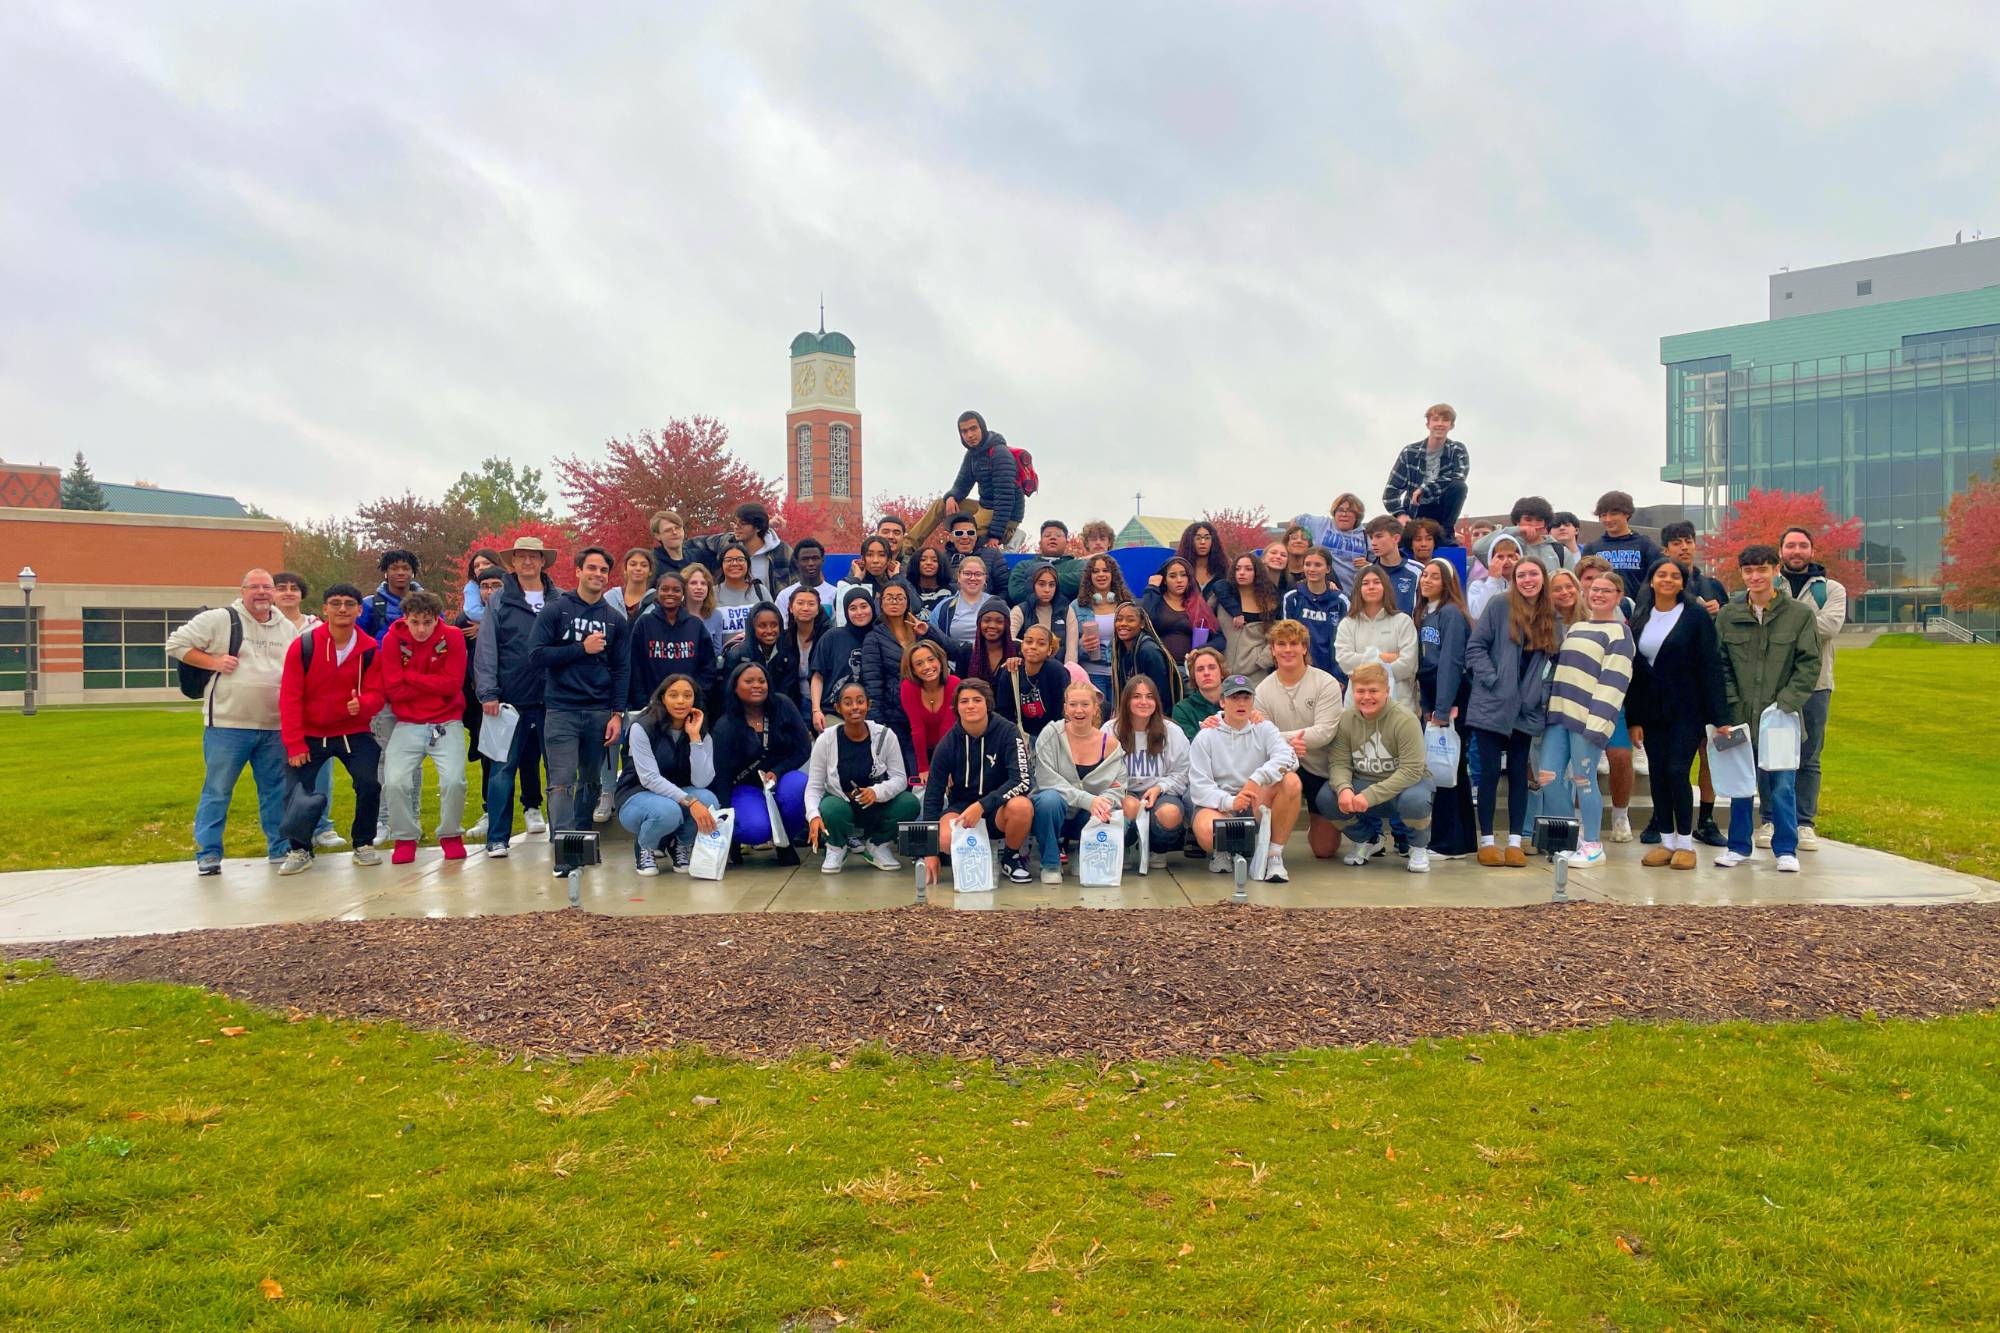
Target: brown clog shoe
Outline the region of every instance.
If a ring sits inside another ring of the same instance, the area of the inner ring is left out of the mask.
[[[1507,867],[1518,868],[1525,867],[1527,862],[1526,854],[1522,848],[1517,846],[1508,846],[1504,852],[1504,863]]]
[[[1696,854],[1690,850],[1681,849],[1673,852],[1671,859],[1671,868],[1675,870],[1692,870],[1696,868],[1697,862]]]
[[[1677,853],[1663,846],[1656,846],[1647,852],[1642,858],[1641,865],[1650,868],[1667,867]]]
[[[1504,865],[1501,847],[1491,844],[1479,846],[1477,854],[1478,863],[1483,866],[1498,867]]]

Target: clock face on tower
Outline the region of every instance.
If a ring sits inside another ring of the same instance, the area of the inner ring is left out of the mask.
[[[796,370],[794,376],[795,394],[800,397],[808,396],[813,392],[816,381],[815,370],[811,364],[799,366]]]
[[[826,389],[829,395],[836,398],[845,398],[851,390],[851,378],[846,366],[835,365],[829,368],[826,378]]]

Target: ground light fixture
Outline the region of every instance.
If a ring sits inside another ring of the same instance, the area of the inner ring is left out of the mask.
[[[1567,887],[1568,853],[1576,851],[1580,840],[1580,823],[1576,818],[1538,817],[1535,822],[1535,840],[1537,849],[1552,860],[1554,871],[1553,902],[1568,902]]]
[[[566,880],[570,907],[580,907],[583,868],[600,864],[599,834],[594,830],[558,830],[550,834],[555,873]]]
[[[1211,826],[1214,847],[1230,856],[1234,882],[1233,901],[1239,903],[1248,902],[1247,886],[1250,858],[1255,854],[1258,832],[1258,822],[1247,818],[1233,817],[1215,820]]]
[[[17,582],[23,596],[25,660],[24,684],[21,710],[22,716],[33,716],[37,711],[34,694],[35,669],[38,664],[38,645],[34,631],[34,619],[32,613],[32,595],[37,583],[37,575],[31,566],[24,565],[19,572]]]
[[[925,858],[940,855],[940,828],[938,822],[907,821],[897,823],[898,850],[915,863],[915,888],[917,905],[926,905],[928,900],[928,874]]]

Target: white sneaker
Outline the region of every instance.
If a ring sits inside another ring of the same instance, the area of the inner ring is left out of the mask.
[[[1597,768],[1597,771],[1600,776],[1609,774],[1610,769],[1608,757],[1608,752],[1601,752]]]
[[[1281,850],[1273,846],[1267,855],[1265,877],[1266,882],[1288,883],[1288,874],[1284,864]]]
[[[1050,867],[1045,865],[1040,872],[1040,882],[1045,885],[1060,885],[1063,881],[1062,871],[1059,866]]]
[[[1821,846],[1814,826],[1809,824],[1802,824],[1798,830],[1798,851],[1818,851]]]
[[[296,848],[287,852],[278,868],[278,874],[286,876],[298,874],[309,868],[312,863],[312,854],[309,850]]]
[[[1582,843],[1575,851],[1564,854],[1568,865],[1576,867],[1592,867],[1604,865],[1606,858],[1602,845],[1597,843]]]
[[[1633,769],[1636,776],[1650,776],[1649,762],[1643,748],[1634,747],[1632,757]]]
[[[379,865],[382,859],[378,850],[373,845],[356,848],[351,857],[352,864],[360,866],[372,866]]]
[[[1718,854],[1713,864],[1718,868],[1731,868],[1750,861],[1754,858],[1749,854],[1739,854],[1728,849]]]
[[[1375,841],[1359,844],[1349,842],[1342,856],[1343,863],[1350,866],[1365,866],[1368,860],[1382,852],[1383,844],[1379,838]]]
[[[509,845],[505,843],[487,843],[486,854],[489,859],[506,859],[509,854]]]
[[[1209,860],[1209,869],[1211,873],[1228,874],[1232,873],[1231,855],[1225,852],[1218,850],[1211,853]]]
[[[841,873],[848,854],[848,848],[844,845],[835,845],[829,844],[825,851],[821,868],[821,874],[834,875]]]
[[[1774,831],[1773,825],[1769,823],[1761,823],[1756,830],[1754,841],[1756,848],[1768,848],[1772,846]]]
[[[1781,855],[1776,858],[1776,870],[1783,873],[1800,873],[1800,863],[1796,855]]]
[[[524,813],[525,829],[526,835],[531,836],[546,833],[547,829],[547,823],[540,808],[536,807],[526,808]]]
[[[1631,828],[1628,811],[1614,811],[1612,826],[1607,840],[1618,843],[1630,843],[1634,836]]]
[[[346,839],[333,829],[329,828],[318,832],[313,839],[315,847],[324,850],[337,850],[347,845]]]
[[[863,855],[877,870],[890,872],[899,871],[904,867],[887,843],[868,844]]]
[[[378,845],[389,844],[392,840],[389,822],[385,818],[380,820],[376,828],[374,842]]]
[[[1409,853],[1406,869],[1409,873],[1418,874],[1427,874],[1430,868],[1430,856],[1427,848],[1412,847]]]
[[[613,793],[607,791],[601,793],[593,812],[593,822],[600,824],[608,822],[615,812],[616,805]]]
[[[488,830],[488,817],[482,814],[472,826],[466,829],[463,835],[464,840],[470,842],[485,840]]]

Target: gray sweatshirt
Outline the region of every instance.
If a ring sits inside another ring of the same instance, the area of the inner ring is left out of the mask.
[[[1126,756],[1114,736],[1099,731],[1104,755],[1086,772],[1079,771],[1071,754],[1065,724],[1059,722],[1046,727],[1035,741],[1035,784],[1037,791],[1053,791],[1061,795],[1066,805],[1075,811],[1088,811],[1098,796],[1108,796],[1115,803],[1125,794]]]
[[[1189,799],[1194,808],[1224,809],[1250,781],[1266,786],[1296,767],[1296,756],[1276,725],[1268,721],[1249,724],[1240,730],[1232,728],[1226,720],[1214,727],[1203,727],[1195,735],[1191,749]]]

